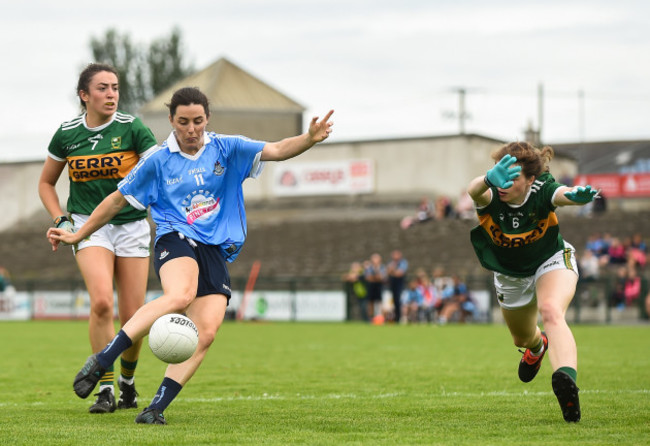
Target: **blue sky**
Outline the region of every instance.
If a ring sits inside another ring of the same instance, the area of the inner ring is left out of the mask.
[[[117,0],[104,3],[35,0],[0,6],[0,54],[3,61],[0,94],[6,101],[0,112],[0,161],[44,159],[49,140],[58,125],[78,113],[74,89],[80,69],[90,60],[90,37],[101,37],[109,27],[131,35],[133,41],[147,45],[154,39],[168,36],[173,26],[181,28],[187,61],[199,69],[224,56],[307,107],[306,120],[334,108],[335,131],[332,141],[452,134],[458,132],[458,88],[467,89],[465,131],[507,140],[521,139],[528,124],[539,126],[538,87],[543,85],[542,135],[546,143],[613,140],[650,139],[650,4],[643,1],[461,1],[409,0],[400,1],[340,0],[321,2],[302,0],[194,1],[186,4],[167,0],[148,2]]]

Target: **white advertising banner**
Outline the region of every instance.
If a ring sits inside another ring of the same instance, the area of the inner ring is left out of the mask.
[[[345,321],[347,314],[344,294],[338,291],[255,291],[248,296],[244,313],[244,319],[253,320],[284,321]],[[84,290],[76,291],[45,291],[0,293],[0,320],[57,319],[88,319],[90,312],[90,301],[88,293]],[[228,310],[237,312],[242,304],[242,292],[233,292]],[[146,303],[162,295],[161,291],[152,290],[147,293]],[[115,296],[114,314],[117,318],[117,296]]]
[[[0,320],[28,320],[31,316],[31,312],[30,297],[28,293],[24,292],[18,292],[12,287],[8,287],[4,292],[0,292]]]
[[[33,315],[33,319],[87,319],[90,314],[90,297],[86,290],[79,289],[75,291],[34,291],[32,295],[34,304]],[[162,291],[147,291],[145,301],[147,302],[161,296]],[[114,295],[114,317],[117,318],[118,314],[118,300],[116,292]]]
[[[285,291],[253,291],[246,299],[244,313],[244,319],[251,320],[290,321],[344,321],[346,317],[345,295],[341,292],[331,291],[299,291],[295,292]],[[242,303],[242,292],[233,292],[229,306],[231,310],[238,311]]]
[[[374,192],[374,165],[372,160],[343,160],[341,161],[329,161],[305,163],[278,163],[275,167],[275,173],[273,185],[273,193],[277,196],[339,195],[350,195]]]
[[[33,319],[84,319],[89,317],[90,311],[90,301],[88,293],[84,290],[78,290],[73,292],[67,291],[34,291],[33,296],[34,305],[33,314]]]

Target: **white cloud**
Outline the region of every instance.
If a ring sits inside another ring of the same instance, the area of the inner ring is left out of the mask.
[[[497,0],[491,2],[410,0],[399,2],[380,0],[334,0],[325,3],[296,0],[197,1],[182,10],[176,1],[164,0],[155,3],[119,0],[99,5],[73,0],[58,3],[42,0],[5,5],[0,18],[0,57],[4,61],[0,95],[6,101],[0,112],[0,160],[37,153],[44,157],[47,143],[55,127],[78,111],[74,90],[79,69],[90,59],[89,44],[91,36],[101,36],[110,27],[129,33],[135,41],[145,43],[168,35],[173,26],[181,27],[187,57],[199,70],[223,55],[309,108],[306,117],[336,108],[334,140],[455,133],[459,122],[444,116],[458,109],[457,87],[467,88],[467,131],[508,139],[518,139],[529,122],[537,123],[537,86],[544,84],[544,134],[549,141],[571,141],[580,138],[578,90],[585,91],[585,132],[588,140],[649,138],[650,88],[647,83],[650,73],[649,5],[642,1],[549,1],[517,2]]]

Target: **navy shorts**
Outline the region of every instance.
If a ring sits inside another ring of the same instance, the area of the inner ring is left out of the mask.
[[[154,251],[154,270],[160,279],[159,271],[163,264],[170,260],[181,257],[190,257],[197,262],[199,269],[198,285],[196,297],[200,297],[213,294],[221,294],[226,296],[229,302],[231,295],[230,278],[226,263],[218,246],[208,245],[183,237],[178,233],[174,232],[162,236],[156,241]]]

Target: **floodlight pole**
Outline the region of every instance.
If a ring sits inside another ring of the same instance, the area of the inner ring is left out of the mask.
[[[579,108],[579,139],[582,144],[585,140],[585,95],[584,90],[580,89],[578,92]]]
[[[463,87],[458,89],[459,97],[459,129],[460,135],[465,135],[465,121],[466,117],[465,104],[465,99],[466,91]]]
[[[538,134],[537,136],[538,140],[538,144],[542,145],[542,140],[543,118],[543,106],[544,92],[544,88],[542,82],[538,86]]]

